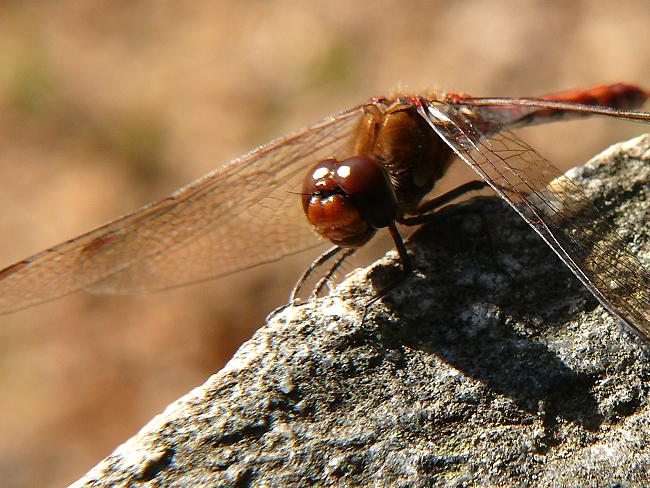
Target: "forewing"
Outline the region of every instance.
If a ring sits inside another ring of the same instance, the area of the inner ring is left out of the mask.
[[[627,245],[579,188],[567,177],[523,141],[498,123],[479,116],[472,117],[471,111],[439,102],[432,102],[419,108],[421,114],[454,151],[482,177],[505,200],[520,214],[609,311],[620,318],[636,333],[647,340],[650,333],[650,275]]]
[[[342,158],[350,149],[350,140],[362,108],[356,107],[263,146],[190,184],[162,200],[142,208],[90,232],[13,265],[0,272],[0,313],[5,313],[54,299],[81,289],[98,293],[129,294],[172,287],[226,275],[317,246],[321,242],[312,232],[303,213],[300,194],[305,172],[319,160],[334,157]]]
[[[472,114],[495,122],[511,129],[546,124],[551,122],[573,120],[598,115],[602,115],[633,120],[645,123],[650,123],[650,113],[646,112],[624,110],[611,107],[589,106],[579,104],[530,99],[481,99],[477,102],[473,101],[469,102]],[[496,105],[472,105],[476,103],[485,103],[489,101]]]

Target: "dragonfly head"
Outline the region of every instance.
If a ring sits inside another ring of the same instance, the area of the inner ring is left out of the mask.
[[[373,236],[377,229],[386,227],[396,219],[398,209],[396,196],[390,180],[381,164],[367,157],[356,156],[340,161],[329,159],[317,163],[309,172],[304,180],[302,192],[302,203],[306,216],[318,234],[341,247],[358,247],[364,244]]]

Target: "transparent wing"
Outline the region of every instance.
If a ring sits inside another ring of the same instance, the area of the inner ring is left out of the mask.
[[[165,198],[81,236],[54,247],[0,271],[0,313],[5,313],[54,299],[81,289],[97,293],[126,294],[162,289],[222,276],[267,262],[319,245],[320,241],[312,232],[303,214],[300,196],[302,181],[308,168],[319,160],[334,157],[344,158],[350,151],[350,139],[362,108],[359,106],[265,145],[188,185]]]
[[[478,99],[466,99],[467,104],[471,106],[472,115],[483,117],[507,127],[512,128],[524,127],[545,124],[556,121],[577,119],[597,115],[611,116],[650,123],[650,114],[632,110],[626,110],[627,106],[622,102],[619,109],[615,101],[610,101],[613,106],[584,105],[577,103],[540,99],[531,99],[519,98],[515,99],[497,98],[482,98]],[[641,106],[644,100],[637,100],[635,107]]]
[[[510,128],[541,124],[559,120],[591,116],[595,114],[607,115],[648,122],[650,114],[631,110],[642,106],[650,96],[650,92],[635,85],[620,82],[609,85],[600,85],[585,89],[581,89],[549,94],[536,98],[479,98],[453,94],[445,94],[445,102],[455,105],[471,106],[470,117],[482,116]]]
[[[419,112],[462,160],[468,164],[505,200],[517,211],[607,309],[620,318],[636,333],[647,340],[650,335],[650,275],[619,235],[575,184],[533,149],[503,126],[480,115],[472,116],[472,107],[454,106],[440,102],[433,102],[419,107]]]

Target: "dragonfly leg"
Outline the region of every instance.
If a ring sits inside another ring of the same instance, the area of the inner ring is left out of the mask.
[[[380,290],[369,300],[365,304],[366,309],[376,301],[385,296],[402,283],[413,271],[413,266],[409,257],[403,240],[394,222],[387,227],[393,240],[402,265],[402,271],[399,277],[393,280],[391,283]]]
[[[512,277],[508,271],[504,269],[499,260],[498,255],[491,232],[489,223],[486,218],[484,208],[478,202],[473,204],[451,205],[437,211],[407,219],[406,225],[415,225],[428,224],[454,216],[474,214],[478,214],[481,220],[481,224],[485,230],[486,237],[490,251],[492,256],[493,264],[496,270],[506,275],[511,283],[514,281]]]
[[[326,275],[321,278],[316,285],[313,290],[311,296],[312,299],[320,296],[326,286],[329,288],[329,283],[331,282],[332,278],[335,273],[345,261],[349,257],[358,249],[356,248],[347,248],[345,249],[339,248],[339,250],[343,250],[343,252],[330,267]],[[319,263],[320,265],[324,263]]]
[[[333,246],[323,253],[311,263],[309,267],[304,271],[296,283],[290,295],[288,303],[277,308],[267,315],[266,321],[268,322],[279,313],[288,308],[296,305],[298,301],[298,296],[306,282],[315,270],[342,251],[346,251],[343,255],[339,257],[327,274],[317,284],[311,296],[313,297],[317,296],[331,278],[334,273],[342,264],[345,259],[352,253],[338,246]]]
[[[412,217],[402,217],[396,221],[401,224],[410,226],[426,224],[453,216],[479,213],[482,224],[486,230],[488,242],[496,269],[506,274],[513,281],[510,275],[499,263],[487,220],[482,207],[474,205],[450,205],[441,209],[441,207],[469,192],[481,190],[489,186],[487,182],[480,180],[475,180],[466,183],[446,193],[424,203],[414,213],[419,214]],[[381,298],[398,286],[404,281],[413,270],[412,264],[408,256],[403,240],[393,222],[388,228],[397,249],[403,269],[401,276],[382,290],[366,304],[369,305]]]
[[[298,301],[298,295],[309,278],[315,270],[323,265],[338,254],[343,253],[334,263],[324,277],[319,280],[314,289],[311,295],[312,298],[318,296],[329,282],[336,271],[350,255],[351,255],[357,250],[354,248],[342,248],[338,246],[333,246],[315,259],[299,278],[290,295],[288,306],[294,306]]]
[[[476,191],[481,190],[489,186],[488,183],[482,180],[475,180],[466,183],[439,196],[425,202],[421,205],[413,212],[414,216],[410,217],[403,217],[397,220],[400,224],[411,226],[427,223],[434,220],[439,216],[433,217],[442,206],[472,191]]]
[[[446,208],[441,211],[437,209],[450,202],[469,192],[484,189],[488,184],[482,180],[475,180],[466,183],[446,193],[428,201],[418,207],[414,213],[418,215],[411,217],[401,217],[396,220],[400,224],[412,226],[431,222],[450,215],[462,214],[466,213],[475,212],[475,210],[466,210],[470,207],[456,206],[451,206]],[[394,222],[387,227],[393,240],[402,265],[402,271],[401,275],[387,286],[382,289],[372,298],[366,304],[366,308],[379,299],[386,295],[402,283],[413,271],[413,267],[409,257],[403,240]]]

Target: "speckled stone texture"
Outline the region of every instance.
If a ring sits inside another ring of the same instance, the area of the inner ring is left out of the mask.
[[[446,218],[415,233],[408,243],[416,273],[386,297],[367,306],[373,287],[382,287],[399,273],[395,252],[348,279],[328,298],[279,313],[246,342],[223,370],[176,402],[74,485],[79,487],[130,486],[510,486],[641,486],[650,484],[650,350],[607,313],[522,219],[499,199],[480,197],[473,201],[488,219],[485,226],[479,213]],[[650,262],[650,136],[616,146],[570,174],[621,232],[644,263]]]

